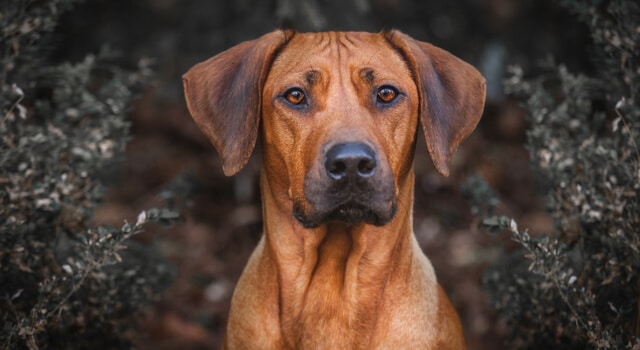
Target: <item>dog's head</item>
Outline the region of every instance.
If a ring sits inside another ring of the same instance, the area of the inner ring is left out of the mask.
[[[416,132],[420,123],[433,164],[442,175],[448,175],[451,157],[460,142],[472,132],[480,118],[484,106],[485,84],[481,75],[471,66],[445,51],[396,31],[375,34],[348,32],[314,33],[304,34],[276,30],[256,40],[243,43],[195,66],[183,76],[188,107],[195,121],[211,141],[221,156],[225,174],[234,175],[245,165],[253,150],[260,129],[262,137],[265,175],[271,187],[279,192],[274,194],[290,204],[292,213],[304,227],[314,227],[330,221],[384,225],[393,218],[396,209],[399,185],[408,178],[411,169]]]

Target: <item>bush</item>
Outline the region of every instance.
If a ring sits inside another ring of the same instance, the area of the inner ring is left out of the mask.
[[[126,332],[133,325],[135,312],[159,295],[171,279],[171,268],[151,248],[133,243],[129,238],[140,232],[146,223],[176,220],[175,213],[155,209],[142,212],[135,223],[125,223],[121,228],[91,227],[92,212],[103,196],[105,181],[113,176],[129,136],[129,124],[126,118],[127,107],[137,91],[147,83],[151,75],[148,60],[141,60],[136,70],[120,68],[111,53],[105,50],[97,55],[87,55],[82,62],[53,65],[48,58],[53,30],[61,14],[79,1],[71,0],[32,1],[15,0],[0,4],[0,222],[0,311],[3,323],[0,339],[5,348],[108,348],[125,346],[129,343]]]
[[[549,60],[542,66],[544,73],[528,78],[519,67],[510,67],[511,74],[505,83],[506,90],[523,101],[529,119],[528,144],[533,170],[544,193],[547,209],[555,224],[556,233],[534,237],[520,229],[514,220],[504,217],[489,217],[483,223],[490,228],[507,231],[522,249],[505,257],[488,270],[484,277],[485,288],[497,311],[512,328],[512,347],[532,349],[640,349],[640,154],[638,146],[640,139],[640,6],[636,1],[615,1],[582,0],[560,2],[587,24],[593,39],[593,71],[585,74],[572,73],[564,66]],[[467,187],[477,206],[493,197],[489,188],[473,183]]]

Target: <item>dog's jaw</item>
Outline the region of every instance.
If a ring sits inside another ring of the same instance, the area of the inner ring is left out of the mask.
[[[347,202],[336,207],[330,211],[319,213],[315,213],[311,215],[304,213],[300,204],[294,204],[293,215],[304,228],[316,228],[323,224],[333,222],[339,222],[349,226],[353,226],[362,223],[378,226],[383,226],[393,219],[397,211],[397,206],[394,200],[388,205],[388,209],[382,211],[378,208],[374,209],[364,204],[353,202]]]

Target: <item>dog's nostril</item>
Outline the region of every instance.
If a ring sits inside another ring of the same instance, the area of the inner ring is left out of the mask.
[[[325,160],[325,168],[329,177],[338,180],[346,177],[355,178],[364,178],[372,176],[375,172],[377,164],[376,156],[371,147],[361,143],[345,143],[335,145],[327,152]]]
[[[358,173],[363,177],[367,177],[373,175],[375,170],[376,164],[375,158],[363,158],[358,164]]]
[[[339,179],[345,176],[347,167],[345,163],[341,161],[336,161],[334,162],[330,162],[327,166],[326,164],[327,170],[327,171],[331,177],[335,179]]]

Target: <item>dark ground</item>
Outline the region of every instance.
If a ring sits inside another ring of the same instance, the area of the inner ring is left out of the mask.
[[[459,189],[466,176],[475,173],[482,175],[498,192],[503,200],[501,211],[517,219],[521,227],[528,227],[532,233],[551,231],[551,225],[534,187],[524,146],[526,123],[517,102],[503,96],[499,83],[508,64],[519,64],[530,72],[537,61],[551,54],[574,70],[588,68],[586,63],[588,38],[582,25],[551,1],[470,0],[451,2],[408,0],[330,0],[300,1],[288,8],[287,1],[162,0],[118,1],[98,0],[81,5],[65,17],[60,29],[59,59],[76,60],[106,44],[124,54],[123,59],[131,64],[144,55],[155,59],[158,79],[132,109],[133,135],[119,180],[113,184],[107,200],[96,213],[96,222],[120,225],[125,218],[131,220],[144,208],[168,205],[161,192],[169,182],[176,186],[188,207],[182,211],[185,221],[167,230],[148,231],[141,240],[153,244],[178,267],[178,276],[161,301],[147,313],[142,332],[133,335],[141,349],[185,349],[216,348],[221,339],[233,287],[261,233],[260,203],[257,188],[259,162],[256,158],[235,178],[224,178],[216,153],[189,117],[184,103],[180,76],[192,65],[242,41],[259,36],[280,24],[293,25],[302,30],[358,30],[377,31],[384,28],[398,28],[418,39],[431,42],[448,50],[479,68],[488,79],[489,89],[486,112],[478,128],[457,152],[450,178],[441,178],[430,163],[423,142],[419,143],[415,162],[417,174],[414,226],[417,237],[435,267],[440,281],[459,313],[471,349],[502,349],[507,329],[494,315],[482,289],[482,273],[510,244],[503,238],[478,230],[479,219],[473,216]]]

